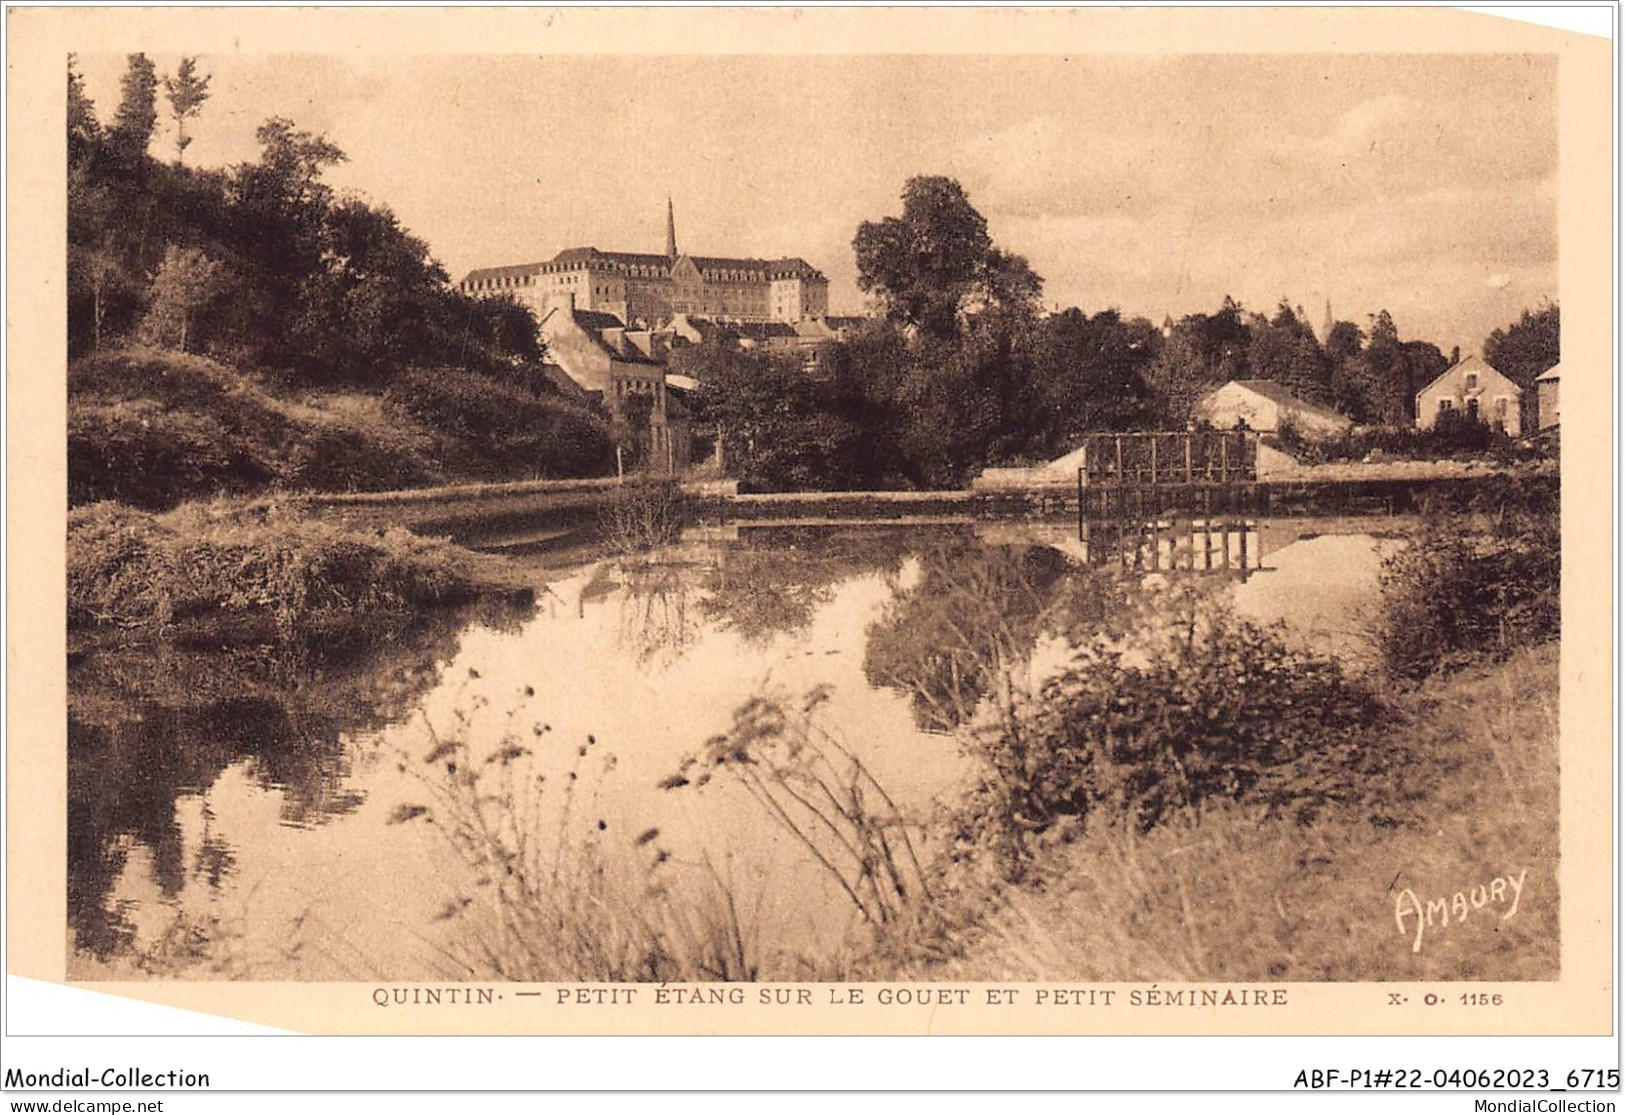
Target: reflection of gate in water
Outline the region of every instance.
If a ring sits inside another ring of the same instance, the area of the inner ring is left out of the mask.
[[[1148,571],[1235,571],[1244,575],[1262,567],[1256,516],[1268,511],[1268,489],[1257,482],[1257,434],[1246,430],[1202,431],[1094,435],[1086,439],[1079,475],[1079,534],[1089,564]]]
[[[1117,565],[1129,570],[1152,572],[1164,571],[1235,572],[1244,575],[1262,568],[1263,552],[1256,520],[1174,519],[1154,519],[1146,521],[1120,520],[1085,520],[1080,533],[1087,563],[1094,566]]]

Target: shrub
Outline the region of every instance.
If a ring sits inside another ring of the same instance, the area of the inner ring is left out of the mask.
[[[166,510],[187,499],[278,489],[333,491],[380,490],[434,482],[439,477],[425,453],[430,440],[410,422],[369,396],[328,396],[303,405],[275,398],[250,376],[200,357],[130,348],[77,362],[70,370],[68,450],[70,506],[112,499],[153,510]]]
[[[275,473],[256,446],[242,442],[211,415],[171,410],[152,400],[99,403],[75,400],[69,406],[67,444],[69,505],[78,506],[102,500],[116,500],[151,510],[167,509],[182,500],[226,492],[248,492],[264,487]]]
[[[575,477],[605,474],[613,461],[613,446],[607,424],[559,401],[541,399],[521,388],[505,384],[479,373],[447,368],[430,371],[410,370],[396,377],[388,396],[413,417],[453,444],[446,444],[447,463],[474,473],[495,477],[520,472],[534,476]]]
[[[1097,639],[1048,683],[1028,707],[1012,707],[996,725],[983,725],[975,742],[989,769],[977,796],[975,827],[1018,875],[1032,835],[1100,813],[1146,832],[1174,814],[1194,814],[1209,798],[1260,803],[1276,813],[1307,820],[1328,802],[1361,797],[1360,768],[1378,761],[1378,756],[1361,757],[1363,733],[1378,719],[1379,707],[1370,693],[1346,682],[1337,663],[1291,649],[1278,632],[1235,619],[1224,607],[1179,591],[1155,598],[1144,634],[1129,640]]]
[[[607,545],[617,553],[634,553],[676,541],[680,534],[684,515],[684,500],[681,486],[676,480],[638,479],[615,487],[602,509],[600,528]]]
[[[1383,565],[1379,640],[1390,674],[1412,680],[1483,657],[1502,658],[1516,648],[1555,639],[1560,635],[1561,534],[1554,487],[1507,483],[1482,490],[1463,508],[1426,514],[1419,534]]]
[[[1376,426],[1354,428],[1333,439],[1309,438],[1287,425],[1264,440],[1308,464],[1361,461],[1375,453],[1408,460],[1481,459],[1509,462],[1544,456],[1545,450],[1523,447],[1499,428],[1474,420],[1459,410],[1443,411],[1430,428]]]
[[[195,507],[156,517],[107,502],[72,511],[68,517],[67,604],[69,625],[144,629],[162,637],[175,622],[194,619],[224,626],[215,636],[245,639],[264,629],[283,642],[308,634],[327,617],[342,615],[362,620],[379,611],[468,603],[488,595],[522,593],[522,586],[497,559],[477,555],[445,543],[420,539],[400,530],[360,533],[330,523],[289,517],[272,510],[261,523],[211,515],[207,508]]]

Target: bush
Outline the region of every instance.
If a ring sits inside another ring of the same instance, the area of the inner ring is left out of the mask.
[[[69,405],[67,445],[69,505],[76,506],[110,499],[153,510],[167,509],[183,499],[226,493],[255,491],[271,482],[275,471],[259,447],[236,438],[211,415],[170,410],[152,400],[99,403],[75,400]]]
[[[1391,675],[1413,680],[1481,658],[1503,658],[1518,647],[1554,640],[1560,636],[1561,535],[1555,488],[1511,483],[1484,490],[1464,509],[1428,513],[1416,538],[1384,563],[1379,641]]]
[[[1030,707],[1011,709],[1001,722],[978,733],[977,745],[990,770],[978,793],[977,826],[1016,873],[1029,853],[1028,839],[1068,818],[1075,822],[1098,812],[1145,832],[1176,814],[1193,815],[1209,798],[1258,803],[1275,813],[1306,821],[1327,803],[1363,797],[1362,770],[1380,761],[1377,755],[1362,755],[1364,735],[1380,713],[1371,694],[1346,682],[1337,663],[1288,648],[1279,632],[1238,620],[1221,606],[1178,591],[1156,599],[1145,634],[1131,640],[1098,639],[1044,686]]]
[[[1474,420],[1461,411],[1452,410],[1441,413],[1431,428],[1399,427],[1356,427],[1332,439],[1308,438],[1287,423],[1265,442],[1290,454],[1306,464],[1364,461],[1374,453],[1407,460],[1489,460],[1509,462],[1545,456],[1542,450],[1522,446],[1500,429]]]
[[[425,453],[429,440],[400,414],[389,412],[374,396],[330,396],[300,405],[275,398],[250,376],[200,357],[130,348],[77,362],[70,370],[68,449],[70,507],[111,499],[152,510],[168,510],[184,500],[275,489],[330,491],[381,490],[435,482],[440,478]]]
[[[439,369],[431,371],[411,370],[398,376],[387,393],[403,410],[451,443],[443,442],[447,463],[464,471],[492,477],[522,473],[529,476],[572,477],[603,475],[609,471],[615,457],[607,423],[561,402],[539,398],[524,389],[499,382],[483,374],[455,369]]]
[[[681,533],[684,516],[684,499],[681,486],[676,480],[656,479],[635,479],[613,489],[600,513],[600,532],[612,551],[624,554],[636,553],[677,541]]]

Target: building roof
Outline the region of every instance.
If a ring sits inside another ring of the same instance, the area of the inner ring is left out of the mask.
[[[595,261],[627,265],[653,267],[668,269],[674,261],[662,254],[648,253],[606,252],[593,247],[577,247],[562,250],[549,262],[559,264],[582,264]]]
[[[1560,363],[1555,365],[1541,374],[1536,378],[1535,382],[1557,382],[1560,378]]]
[[[1343,422],[1350,421],[1347,417],[1333,410],[1304,401],[1294,395],[1284,386],[1273,381],[1258,379],[1229,381],[1267,398],[1281,406],[1294,409],[1302,413],[1332,421]]]
[[[1478,356],[1472,355],[1460,360],[1427,384],[1417,393],[1419,397],[1444,380],[1459,372],[1485,374],[1496,377],[1521,393],[1521,389],[1515,382]]]
[[[728,329],[740,336],[759,341],[794,338],[800,336],[792,324],[784,322],[773,321],[769,322],[743,322],[727,325]]]
[[[469,272],[461,282],[466,283],[487,280],[529,276],[541,273],[545,263],[536,262],[523,264],[476,269]]]
[[[799,257],[789,257],[773,260],[754,258],[687,256],[701,272],[712,273],[723,271],[745,272],[758,281],[781,277],[824,278],[821,272]],[[595,263],[613,266],[646,267],[668,272],[678,260],[660,254],[605,251],[592,247],[576,247],[562,250],[548,263],[581,266]],[[508,269],[487,269],[493,271],[512,271]],[[539,264],[525,266],[540,268]]]
[[[624,341],[624,333],[620,343],[611,342],[604,334],[611,330],[624,330],[625,326],[616,315],[602,312],[575,310],[572,314],[573,320],[598,347],[618,363],[660,366],[661,362],[646,355],[633,345]]]
[[[607,312],[583,310],[573,310],[572,314],[577,325],[586,330],[593,331],[615,328],[624,328],[624,324],[620,318],[613,314]]]

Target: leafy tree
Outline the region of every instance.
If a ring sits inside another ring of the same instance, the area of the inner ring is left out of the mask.
[[[239,298],[245,329],[262,358],[281,364],[326,364],[332,360],[334,346],[343,342],[330,332],[332,291],[326,263],[332,191],[321,179],[322,171],[345,160],[343,152],[323,138],[297,129],[290,120],[278,117],[267,120],[255,133],[263,149],[259,162],[239,165],[231,175],[228,191],[233,245],[253,263]]]
[[[1305,401],[1323,403],[1331,398],[1331,365],[1311,329],[1283,298],[1273,319],[1266,319],[1261,315],[1254,315],[1251,322],[1248,361],[1251,376],[1280,384]]]
[[[196,56],[182,57],[174,75],[163,78],[164,88],[176,129],[176,163],[182,163],[185,149],[193,139],[186,134],[186,121],[200,114],[202,107],[208,96],[211,75],[198,75],[196,68]]]
[[[1414,418],[1414,391],[1410,379],[1410,372],[1395,324],[1388,311],[1384,309],[1372,316],[1362,367],[1356,377],[1357,389],[1364,401],[1364,411],[1370,420],[1393,426],[1410,425]]]
[[[157,121],[156,97],[158,81],[154,65],[142,52],[128,55],[126,71],[121,81],[121,100],[107,138],[113,154],[126,166],[138,166],[145,159]]]
[[[170,244],[153,281],[151,300],[141,328],[143,339],[151,343],[174,347],[182,352],[187,352],[195,314],[221,290],[221,264],[197,248],[180,248]]]
[[[1189,315],[1173,326],[1154,357],[1145,367],[1144,378],[1150,393],[1154,420],[1167,427],[1182,428],[1189,422],[1192,407],[1205,393],[1231,380],[1249,378],[1248,354],[1253,336],[1239,302],[1227,295],[1218,313]]]
[[[850,482],[858,432],[854,425],[835,411],[827,376],[806,370],[800,357],[733,348],[712,341],[687,351],[680,366],[690,371],[703,385],[695,401],[698,418],[716,424],[729,473],[766,488],[781,490],[808,490],[846,487]]]
[[[1125,322],[1114,308],[1089,317],[1076,307],[1045,318],[1036,328],[1033,343],[1032,377],[1037,401],[1031,447],[1033,455],[1053,456],[1071,449],[1082,434],[1091,431],[1132,428],[1142,420],[1148,393],[1143,374],[1160,349],[1162,337],[1143,317]]]
[[[1530,388],[1538,376],[1559,362],[1561,333],[1560,310],[1558,303],[1546,303],[1536,311],[1524,310],[1518,322],[1507,327],[1494,330],[1483,344],[1484,360],[1526,389]]]
[[[1168,428],[1183,428],[1190,420],[1192,408],[1202,396],[1222,383],[1208,368],[1202,357],[1202,346],[1193,329],[1176,325],[1145,369],[1144,377],[1151,397],[1153,414],[1157,423]]]
[[[73,168],[83,164],[101,140],[101,128],[94,111],[94,107],[85,91],[83,79],[76,69],[77,61],[75,55],[69,53],[67,75],[67,142],[69,167]]]
[[[1364,343],[1363,333],[1353,322],[1337,321],[1329,332],[1324,347],[1327,355],[1334,364],[1358,355],[1361,351]]]
[[[984,217],[971,205],[958,181],[940,176],[911,177],[902,190],[903,215],[861,224],[853,241],[860,289],[879,296],[888,317],[941,339],[958,335],[963,315],[998,306],[1014,307],[1034,303],[1043,283],[1023,258],[995,249]]]
[[[90,296],[91,331],[90,346],[93,350],[101,348],[109,295],[114,287],[122,283],[124,271],[122,262],[115,253],[105,246],[94,246],[82,249],[70,244],[69,259],[69,276],[70,282],[87,290]],[[70,342],[74,332],[70,328]]]

